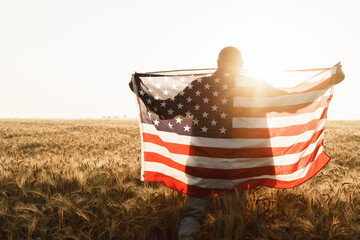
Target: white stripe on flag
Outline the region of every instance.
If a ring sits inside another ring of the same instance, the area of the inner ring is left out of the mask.
[[[269,107],[288,106],[318,101],[325,96],[330,96],[330,89],[324,89],[320,90],[302,93],[296,94],[291,94],[282,96],[270,97],[244,97],[234,96],[234,107]]]

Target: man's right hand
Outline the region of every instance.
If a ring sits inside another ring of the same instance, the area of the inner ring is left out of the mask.
[[[337,69],[335,74],[335,78],[333,80],[334,82],[332,83],[337,84],[343,81],[345,77],[345,75],[342,69],[342,66],[340,61],[336,66],[337,66]]]

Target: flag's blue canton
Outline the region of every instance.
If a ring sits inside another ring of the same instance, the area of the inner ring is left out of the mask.
[[[215,72],[214,75],[201,77],[194,79],[194,76],[145,76],[140,77],[135,74],[135,79],[142,102],[140,100],[141,120],[145,123],[152,123],[158,130],[175,132],[182,135],[223,138],[231,138],[232,134],[232,122],[233,90],[235,82],[234,76],[224,73]]]

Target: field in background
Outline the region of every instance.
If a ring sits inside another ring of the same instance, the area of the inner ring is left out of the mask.
[[[159,184],[140,182],[140,139],[137,121],[104,120],[0,120],[0,239],[176,239],[179,221],[184,211],[184,196]],[[325,135],[325,150],[332,158],[331,162],[313,179],[294,189],[285,189],[257,188],[250,191],[245,213],[238,207],[235,200],[224,197],[215,199],[199,239],[360,239],[360,121],[329,121]],[[224,214],[220,209],[232,211],[231,215]]]

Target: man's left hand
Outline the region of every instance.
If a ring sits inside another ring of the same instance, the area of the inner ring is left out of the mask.
[[[345,75],[342,69],[342,66],[340,61],[336,66],[337,66],[337,70],[336,71],[334,80],[334,84],[337,84],[343,81],[345,77]]]
[[[133,88],[133,84],[131,79],[129,83],[129,88],[134,92]]]

